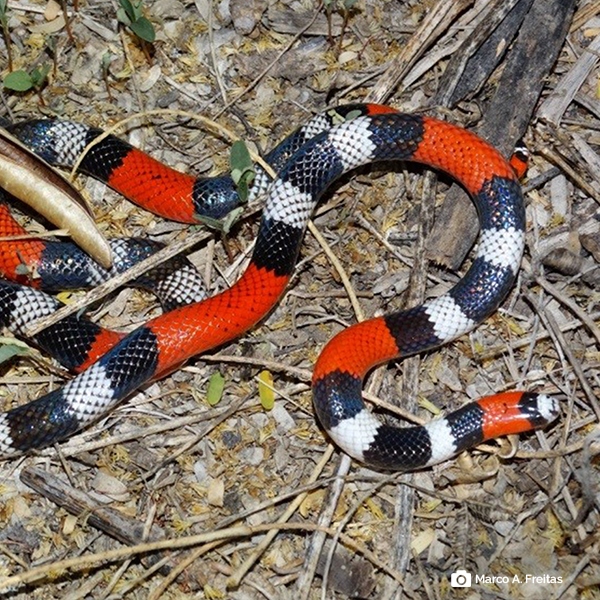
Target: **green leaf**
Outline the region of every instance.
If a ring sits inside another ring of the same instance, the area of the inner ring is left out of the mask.
[[[147,42],[152,43],[155,41],[156,34],[153,26],[149,20],[142,16],[141,16],[136,20],[132,21],[129,27],[138,37]]]
[[[210,378],[207,393],[207,401],[210,406],[214,406],[219,403],[222,398],[224,388],[225,384],[225,379],[219,372],[215,372]]]
[[[248,198],[249,188],[256,175],[254,167],[246,144],[243,141],[239,140],[232,145],[230,153],[231,176],[237,187],[238,193],[242,202],[246,202]]]
[[[22,92],[30,90],[34,85],[31,77],[25,70],[19,70],[8,73],[4,79],[4,86],[8,89],[15,91]]]
[[[122,10],[126,17],[130,22],[135,21],[137,17],[136,12],[132,3],[128,0],[119,0]],[[119,11],[118,9],[117,14],[119,18]],[[125,23],[128,25],[130,23]]]
[[[0,337],[0,364],[7,361],[16,356],[23,355],[30,352],[30,348],[25,344],[13,338]]]
[[[226,216],[221,219],[216,219],[200,215],[194,215],[197,222],[205,224],[209,228],[219,231],[225,234],[229,233],[234,223],[238,220],[244,209],[243,207],[239,207],[229,212]]]
[[[107,51],[102,55],[101,60],[101,66],[103,73],[107,73],[114,56],[111,52]]]
[[[40,68],[36,68],[32,71],[30,76],[34,87],[38,88],[42,86],[45,81],[50,70],[50,65],[45,64]]]
[[[132,22],[127,13],[123,8],[119,8],[116,13],[117,19],[120,23],[122,23],[126,26],[130,26]]]
[[[360,110],[358,109],[356,110],[351,111],[346,115],[345,120],[345,121],[349,121],[354,119],[358,117],[362,114]]]
[[[117,9],[117,19],[122,23],[131,29],[134,34],[141,39],[152,44],[155,40],[156,35],[154,27],[150,21],[143,15],[143,10],[142,1],[137,2],[133,2],[129,0],[119,0],[121,8]]]
[[[242,174],[249,169],[253,169],[253,165],[248,148],[244,141],[238,140],[233,143],[230,152],[230,162],[233,180],[237,183],[236,174],[238,178]]]
[[[231,230],[234,224],[238,219],[245,209],[242,207],[238,207],[227,214],[220,222],[221,226],[221,230],[224,234],[228,234]]]
[[[262,407],[266,410],[272,410],[275,403],[275,396],[273,376],[271,372],[267,370],[262,370],[258,376],[258,386],[259,396]]]
[[[249,188],[251,183],[254,178],[254,173],[247,172],[245,177],[243,176],[238,180],[237,187],[238,194],[242,202],[246,202],[249,196]]]
[[[135,21],[139,20],[141,18],[143,13],[143,9],[142,4],[143,0],[139,0],[136,2],[131,2],[132,9],[134,18],[131,20]]]
[[[16,265],[15,269],[15,273],[20,276],[32,277],[32,273],[31,268],[27,265],[23,263],[20,263]]]

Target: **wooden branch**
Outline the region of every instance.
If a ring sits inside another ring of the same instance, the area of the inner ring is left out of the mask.
[[[483,109],[483,117],[476,131],[506,154],[510,154],[516,142],[524,135],[548,75],[556,60],[564,41],[575,6],[575,0],[535,0],[524,19],[517,39],[509,52],[494,95]],[[453,186],[436,218],[436,224],[428,239],[428,256],[433,261],[454,270],[459,268],[477,237],[478,229],[475,208],[461,187]],[[472,84],[476,83],[478,79],[473,79]]]

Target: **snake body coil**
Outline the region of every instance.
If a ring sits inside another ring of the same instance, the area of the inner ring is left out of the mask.
[[[392,159],[415,161],[446,172],[461,183],[473,198],[479,213],[481,235],[477,253],[466,275],[447,293],[418,307],[366,321],[344,330],[325,347],[316,364],[313,377],[314,403],[319,419],[331,437],[346,453],[377,467],[405,470],[431,465],[489,438],[543,426],[558,416],[558,402],[544,395],[514,392],[477,401],[427,425],[401,429],[382,424],[365,407],[361,399],[362,378],[375,364],[434,348],[468,332],[495,311],[514,283],[524,246],[525,220],[520,187],[509,164],[499,153],[475,135],[453,125],[431,118],[399,113],[386,106],[358,105],[344,112],[345,121],[325,131],[310,131],[292,151],[284,151],[278,177],[270,186],[253,256],[244,274],[230,289],[210,298],[179,307],[156,318],[116,342],[112,348],[61,389],[0,415],[0,453],[7,454],[38,448],[64,438],[106,413],[109,409],[148,380],[161,375],[194,355],[227,343],[258,323],[279,299],[292,275],[307,222],[320,195],[342,174],[364,164]],[[215,215],[222,209],[213,196],[198,194],[200,188],[214,186],[185,176],[178,177],[142,153],[112,139],[102,141],[84,165],[86,169],[160,214],[190,223],[203,211]],[[17,329],[28,317],[25,307],[37,293],[11,283],[0,289],[0,321]],[[47,124],[41,137],[35,127],[22,129],[21,138],[34,148],[53,126]],[[221,178],[213,188],[221,193],[230,185]],[[229,209],[239,202],[227,192],[225,203]],[[55,145],[53,154],[69,152]]]

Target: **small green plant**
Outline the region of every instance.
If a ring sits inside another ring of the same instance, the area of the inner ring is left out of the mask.
[[[37,93],[41,103],[44,104],[41,92],[47,81],[47,77],[50,70],[50,65],[44,65],[40,67],[32,69],[31,71],[19,70],[14,71],[6,75],[3,82],[5,88],[17,92],[25,92],[33,90]]]
[[[249,188],[256,174],[252,160],[246,144],[243,141],[239,140],[233,143],[230,153],[230,158],[231,176],[236,186],[240,198],[243,203],[247,202],[249,193]]]
[[[249,189],[256,175],[256,171],[249,151],[244,141],[238,140],[232,144],[230,152],[230,174],[233,181],[242,204],[246,204],[249,196]],[[199,221],[211,228],[221,232],[224,242],[226,236],[244,211],[244,206],[239,206],[220,219],[216,219],[208,217],[199,217]]]
[[[147,18],[143,16],[143,4],[142,0],[118,0],[121,7],[117,11],[117,19],[132,31],[142,41],[151,44],[155,41],[156,34],[153,25]]]

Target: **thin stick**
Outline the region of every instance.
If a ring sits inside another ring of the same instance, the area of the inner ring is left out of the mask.
[[[79,570],[105,563],[111,562],[145,553],[191,547],[200,544],[221,540],[252,537],[258,534],[273,531],[324,531],[329,535],[336,535],[335,530],[318,526],[311,523],[283,523],[279,522],[247,526],[240,526],[179,538],[174,538],[119,548],[113,550],[85,555],[42,565],[32,568],[27,571],[0,580],[0,590],[9,589],[39,580],[52,574],[57,574],[71,569]],[[403,580],[401,574],[380,560],[368,549],[349,536],[343,534],[339,536],[343,543],[363,555],[380,569],[401,583]]]

